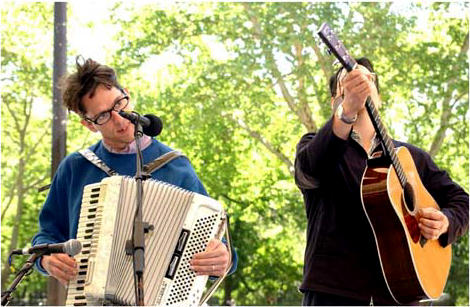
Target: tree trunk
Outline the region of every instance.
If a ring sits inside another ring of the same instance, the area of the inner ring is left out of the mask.
[[[52,178],[61,160],[65,157],[66,149],[66,127],[67,115],[65,107],[62,104],[62,99],[61,92],[59,88],[59,81],[66,73],[66,43],[66,9],[67,11],[66,3],[62,2],[56,2],[54,6],[54,52],[53,75],[53,111],[52,134],[52,163],[51,176]]]
[[[223,305],[232,306],[236,305],[235,304],[235,303],[232,299],[232,295],[233,281],[231,277],[227,277],[225,280],[224,285],[224,300]]]
[[[60,90],[58,86],[59,81],[66,73],[66,19],[67,7],[65,2],[56,2],[54,5],[54,38],[53,95],[53,112],[52,135],[52,159],[51,178],[53,177],[61,160],[65,157],[66,147],[66,111],[62,104],[62,100]],[[65,288],[55,279],[50,276],[48,284],[48,294],[47,305],[65,305],[66,293]]]

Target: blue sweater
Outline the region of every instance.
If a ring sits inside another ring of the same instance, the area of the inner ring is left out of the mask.
[[[100,182],[107,174],[84,158],[80,153],[75,152],[66,157],[60,164],[54,177],[50,190],[39,217],[40,230],[33,238],[32,245],[63,242],[76,237],[81,206],[82,196],[84,187],[89,184]],[[203,195],[207,195],[206,191],[188,160],[184,158],[176,158],[152,174],[152,179],[163,181],[174,185]],[[134,176],[136,171],[136,154],[122,154],[110,153],[103,145],[101,140],[90,148],[103,162],[120,175]],[[170,148],[156,140],[152,140],[151,144],[142,152],[144,165],[172,150]],[[40,262],[36,260],[36,268],[42,273],[47,275],[46,271],[40,266]],[[236,268],[236,255],[234,255],[232,271]]]

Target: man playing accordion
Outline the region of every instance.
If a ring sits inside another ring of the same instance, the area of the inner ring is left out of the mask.
[[[85,60],[81,56],[76,59],[76,72],[68,76],[64,81],[62,89],[64,105],[81,117],[81,124],[93,132],[100,132],[102,139],[88,149],[117,174],[125,176],[135,176],[135,167],[136,146],[134,138],[134,125],[129,121],[118,114],[119,111],[132,109],[130,92],[119,84],[114,69],[89,59]],[[32,245],[63,242],[76,237],[83,190],[86,185],[99,182],[108,175],[93,164],[78,152],[74,152],[66,157],[61,163],[54,177],[49,194],[40,213],[39,220],[40,229],[33,239]],[[181,188],[204,195],[208,194],[189,162],[186,158],[177,158],[151,174],[153,179],[166,182]],[[227,246],[219,240],[214,239],[209,242],[205,251],[194,255],[189,267],[199,275],[222,276],[230,264]],[[41,273],[55,277],[64,286],[77,275],[77,262],[67,254],[43,255],[36,263],[36,267]],[[146,135],[141,138],[141,146],[144,164],[152,161],[166,153],[172,151],[169,147]],[[231,271],[235,270],[237,259],[234,254]]]

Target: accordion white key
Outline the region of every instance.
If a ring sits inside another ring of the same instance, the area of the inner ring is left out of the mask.
[[[208,197],[176,187],[166,183],[149,179],[143,182],[143,221],[152,225],[154,229],[145,234],[144,300],[146,305],[198,305],[207,281],[208,276],[197,276],[189,267],[189,261],[195,253],[204,251],[210,239],[221,238],[225,224],[225,213],[220,203]],[[132,255],[127,255],[125,249],[126,241],[131,239],[136,205],[136,181],[131,177],[113,176],[103,179],[100,183],[88,185],[84,188],[77,238],[82,244],[82,252],[75,256],[79,269],[78,277],[69,283],[66,304],[78,306],[111,304],[116,305],[135,305],[133,265]]]

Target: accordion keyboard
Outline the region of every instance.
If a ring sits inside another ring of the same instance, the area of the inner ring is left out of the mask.
[[[82,243],[82,252],[75,257],[78,268],[78,275],[76,279],[69,282],[66,303],[66,305],[80,306],[93,305],[98,305],[98,302],[89,299],[87,300],[84,292],[88,268],[88,259],[91,253],[96,253],[97,238],[96,237],[99,232],[100,223],[100,219],[97,218],[102,216],[102,203],[101,206],[99,201],[100,191],[100,184],[96,184],[84,190],[82,201],[82,205],[77,235],[77,239]]]

